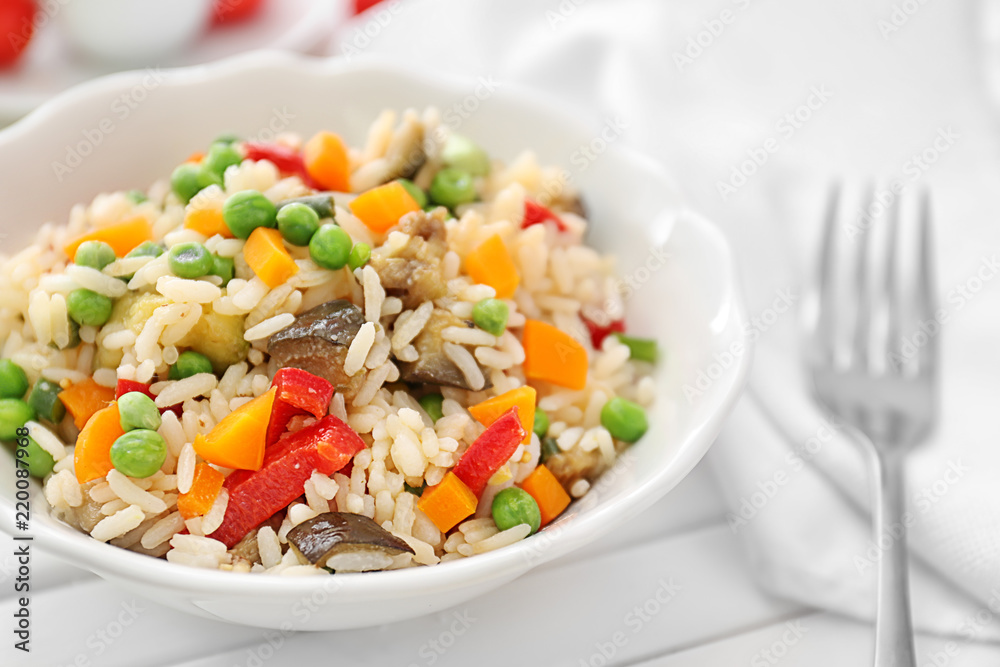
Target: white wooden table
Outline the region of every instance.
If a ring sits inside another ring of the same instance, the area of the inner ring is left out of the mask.
[[[33,650],[29,657],[11,649],[14,563],[11,540],[4,536],[0,576],[0,616],[4,639],[0,664],[60,667],[71,665],[216,667],[325,664],[387,666],[473,666],[606,667],[628,665],[667,667],[715,665],[788,666],[865,665],[870,654],[871,627],[766,596],[755,587],[736,539],[724,520],[725,511],[709,470],[703,463],[671,494],[612,536],[585,550],[539,568],[496,592],[435,616],[362,630],[289,635],[198,619],[146,601],[39,551],[33,560]],[[920,665],[976,666],[1000,664],[1000,648],[968,645],[949,657],[944,638],[917,637]]]

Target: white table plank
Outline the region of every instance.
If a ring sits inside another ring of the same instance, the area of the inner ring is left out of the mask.
[[[823,612],[809,614],[685,651],[637,663],[633,667],[702,667],[706,665],[750,665],[754,667],[768,667],[779,664],[783,667],[835,667],[870,664],[873,638],[872,626]],[[970,643],[938,637],[918,636],[916,642],[918,665],[932,667],[992,667],[1000,663],[1000,647],[988,644]]]
[[[0,664],[54,667],[78,665],[135,667],[139,665],[170,664],[203,651],[225,650],[257,639],[260,631],[208,621],[149,602],[101,580],[93,579],[34,594],[31,599],[32,635],[30,656],[12,649],[6,640],[0,650]],[[0,603],[0,615],[8,623],[15,608],[13,600],[5,600]]]

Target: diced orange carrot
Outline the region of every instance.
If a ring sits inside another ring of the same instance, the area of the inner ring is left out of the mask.
[[[559,516],[571,502],[571,498],[557,479],[546,466],[540,464],[521,484],[522,489],[532,496],[538,505],[541,516],[541,525],[544,526]]]
[[[201,462],[196,465],[191,486],[188,492],[180,494],[177,499],[177,507],[183,517],[187,519],[197,516],[203,515],[211,509],[223,485],[225,476],[220,472],[206,463]]]
[[[59,393],[59,398],[73,418],[77,428],[82,429],[96,412],[106,407],[116,399],[116,393],[114,388],[105,387],[96,383],[92,378],[88,378],[71,386]]]
[[[310,177],[325,189],[343,192],[350,192],[350,167],[347,148],[344,142],[338,135],[328,131],[320,131],[307,141],[303,148],[303,160],[306,170]]]
[[[285,283],[292,276],[298,272],[299,268],[283,244],[282,236],[279,230],[265,227],[257,227],[250,235],[243,248],[244,259],[257,276],[270,288],[274,288]]]
[[[185,228],[194,230],[208,237],[219,235],[225,238],[233,238],[234,236],[226,224],[223,217],[221,209],[215,208],[210,208],[206,209],[196,209],[190,210],[186,213],[184,223]]]
[[[494,235],[479,245],[468,254],[465,260],[466,270],[475,282],[492,286],[496,291],[496,297],[502,299],[512,298],[519,284],[520,278],[517,269],[507,249],[499,235]]]
[[[225,467],[252,470],[257,470],[262,466],[266,441],[266,434],[276,391],[274,387],[267,392],[238,408],[225,417],[206,435],[198,434],[193,445],[196,453],[208,462]]]
[[[425,490],[418,502],[418,506],[441,532],[446,532],[470,515],[475,512],[478,501],[474,493],[469,489],[467,485],[452,472],[448,472],[440,483]]]
[[[519,407],[518,414],[522,427],[526,432],[522,442],[526,444],[530,443],[535,411],[537,393],[535,389],[529,386],[522,386],[468,407],[469,411],[475,419],[485,426],[489,426],[514,406]]]
[[[152,227],[146,219],[141,217],[137,217],[126,221],[107,226],[80,236],[64,246],[64,251],[68,257],[74,258],[77,250],[82,243],[89,240],[104,241],[112,247],[118,257],[122,257],[143,242],[152,240]]]
[[[552,325],[536,320],[527,320],[524,327],[522,342],[525,352],[523,368],[526,378],[545,381],[575,390],[584,389],[587,380],[588,360],[586,349],[568,334]]]
[[[367,191],[363,193],[349,203],[352,211],[368,228],[377,233],[383,233],[398,223],[401,217],[411,212],[420,210],[420,206],[399,182],[393,181]]]
[[[120,423],[120,416],[117,403],[113,402],[108,406],[98,411],[88,420],[78,436],[74,451],[74,469],[78,482],[82,484],[105,476],[113,467],[110,457],[110,450],[115,441],[124,433]]]
[[[192,163],[196,164],[201,163],[204,159],[206,155],[202,152],[196,151],[189,155],[185,162],[188,163]]]

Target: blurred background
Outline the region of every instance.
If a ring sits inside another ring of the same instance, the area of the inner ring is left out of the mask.
[[[467,608],[389,627],[343,633],[270,638],[253,629],[215,625],[145,603],[132,631],[98,650],[83,649],[95,628],[67,624],[64,642],[48,641],[37,665],[67,664],[82,654],[91,664],[126,665],[135,646],[157,645],[161,664],[236,665],[304,663],[338,645],[343,664],[406,665],[809,665],[870,664],[875,569],[882,552],[870,536],[864,468],[808,414],[801,380],[788,367],[794,356],[795,315],[814,267],[820,216],[832,182],[933,192],[939,296],[948,317],[943,332],[942,422],[937,437],[912,457],[907,499],[913,514],[913,585],[918,664],[967,666],[1000,664],[1000,463],[997,459],[998,334],[1000,221],[1000,136],[996,122],[1000,88],[1000,1],[844,0],[833,4],[779,0],[172,0],[0,0],[0,33],[14,36],[0,47],[0,125],[9,124],[73,85],[120,70],[196,65],[264,47],[334,58],[393,58],[415,67],[480,79],[487,87],[530,86],[587,119],[605,142],[623,142],[664,164],[696,210],[718,223],[738,250],[758,351],[750,389],[712,452],[682,485],[610,541],[542,568]],[[86,608],[98,619],[112,617],[131,598],[86,573],[44,558],[34,564],[44,592],[36,596],[38,618],[68,619],[66,609]],[[551,597],[544,608],[522,604],[542,585]],[[165,626],[187,642],[167,642],[157,633]],[[613,639],[620,628],[630,631],[624,644]]]

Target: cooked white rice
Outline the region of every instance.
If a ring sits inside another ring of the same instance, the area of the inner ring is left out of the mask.
[[[297,176],[283,176],[270,161],[246,161],[225,170],[224,185],[205,188],[185,207],[164,180],[148,188],[148,201],[136,205],[122,193],[103,194],[71,211],[67,228],[43,224],[34,244],[9,258],[0,257],[0,353],[25,368],[31,382],[41,377],[66,385],[87,380],[112,388],[119,379],[150,383],[158,408],[182,407],[181,417],[167,409],[158,432],[168,445],[162,470],[147,479],[132,479],[113,469],[103,478],[80,485],[65,443],[75,432],[31,421],[28,432],[57,464],[44,485],[46,500],[71,524],[82,506],[91,507],[100,518],[88,531],[96,539],[194,567],[298,576],[324,573],[287,548],[291,528],[328,510],[363,514],[408,544],[415,553],[387,559],[386,568],[430,565],[487,552],[526,539],[531,529],[524,524],[499,532],[487,508],[443,534],[419,507],[417,497],[405,489],[438,484],[485,428],[469,415],[467,407],[525,384],[525,352],[518,335],[528,318],[548,321],[581,340],[591,356],[587,386],[578,391],[539,385],[539,405],[551,418],[547,434],[567,456],[599,457],[607,465],[616,460],[616,442],[600,422],[601,407],[617,395],[649,407],[656,397],[648,365],[629,360],[629,349],[612,336],[595,351],[579,318],[621,317],[623,306],[610,259],[581,244],[587,222],[569,210],[576,195],[558,170],[540,166],[532,153],[525,153],[506,166],[496,161],[490,174],[476,181],[483,201],[457,207],[457,219],[447,219],[439,269],[447,295],[412,303],[385,286],[371,262],[354,271],[321,269],[303,248],[289,249],[299,271],[285,283],[271,288],[251,270],[242,254],[244,240],[205,236],[182,225],[192,211],[219,211],[232,193],[254,188],[275,202],[311,193]],[[333,299],[348,299],[362,310],[365,322],[346,350],[344,373],[358,382],[353,396],[335,393],[328,410],[360,434],[368,448],[355,455],[350,475],[313,473],[303,487],[304,501],[291,504],[277,529],[265,524],[256,531],[253,563],[209,536],[224,522],[231,497],[225,488],[203,515],[185,518],[178,509],[178,496],[190,492],[199,458],[192,444],[234,410],[268,390],[277,366],[268,353],[267,340],[306,310]],[[509,311],[506,331],[498,336],[468,325],[443,328],[441,350],[471,389],[442,388],[444,416],[435,422],[400,381],[403,365],[420,361],[420,339],[437,308],[471,321],[475,303],[498,295],[492,286],[477,283],[463,272],[464,257],[495,233],[505,242],[522,282],[513,297],[504,299]],[[203,242],[211,253],[234,260],[235,277],[224,286],[218,275],[189,280],[173,275],[166,252],[158,257],[119,258],[100,270],[72,264],[59,249],[78,235],[138,217],[148,220],[154,240],[167,247],[187,241]],[[375,121],[362,148],[352,151],[352,186],[357,192],[381,183],[414,145],[422,145],[427,160],[411,179],[425,189],[442,163],[438,155],[449,134],[436,111],[385,112]],[[166,374],[195,336],[206,337],[206,317],[237,317],[246,352],[219,376],[208,372],[173,381]],[[71,327],[66,296],[81,287],[118,300],[137,293],[156,296],[147,312],[122,317],[102,327]],[[349,210],[350,195],[337,198],[336,221],[358,243],[369,243],[374,256],[405,252],[416,237],[398,230],[376,234]],[[487,504],[500,489],[520,483],[539,465],[541,440],[534,435],[491,482],[480,503]],[[557,209],[567,230],[557,234],[550,224],[520,228],[528,198]],[[566,485],[571,497],[585,496],[592,481],[581,477]],[[297,148],[303,140],[291,134],[282,141]],[[343,568],[358,564],[341,558]]]

